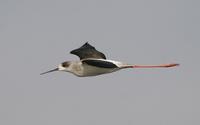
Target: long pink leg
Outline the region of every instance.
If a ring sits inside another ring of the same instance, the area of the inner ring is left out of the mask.
[[[154,65],[137,65],[129,66],[129,68],[167,68],[172,67],[179,66],[179,64],[171,63],[173,64],[168,64]]]

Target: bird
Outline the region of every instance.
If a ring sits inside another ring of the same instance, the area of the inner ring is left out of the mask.
[[[110,73],[121,70],[121,69],[134,68],[166,68],[178,66],[179,64],[175,63],[156,65],[136,65],[128,64],[123,62],[111,60],[107,59],[105,55],[101,52],[99,51],[93,46],[86,42],[85,44],[78,48],[71,51],[70,53],[75,55],[79,57],[80,59],[81,60],[73,61],[66,61],[58,65],[57,68],[41,73],[40,75],[43,75],[51,72],[58,71],[63,71],[71,73],[79,77],[85,77],[101,75],[103,74]]]

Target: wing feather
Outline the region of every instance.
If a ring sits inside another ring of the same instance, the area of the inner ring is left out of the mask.
[[[82,60],[83,65],[85,62],[85,64],[97,67],[102,68],[118,68],[118,66],[111,62],[105,60],[104,62],[104,60],[94,59],[84,59],[86,60]]]
[[[76,55],[82,60],[82,59],[93,58],[102,59],[106,59],[106,57],[103,53],[98,51],[98,50],[95,49],[95,47],[91,46],[87,41],[84,45],[77,49],[72,50],[70,53]]]

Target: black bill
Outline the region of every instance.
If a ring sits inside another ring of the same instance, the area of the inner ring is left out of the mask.
[[[46,74],[51,72],[58,71],[58,68],[55,68],[55,69],[44,72],[39,75],[41,75]]]

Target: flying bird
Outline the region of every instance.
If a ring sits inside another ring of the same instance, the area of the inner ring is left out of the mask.
[[[117,61],[110,60],[106,59],[106,56],[101,52],[100,52],[87,42],[79,48],[77,49],[72,50],[70,53],[75,55],[79,57],[81,59],[77,61],[66,61],[58,65],[58,67],[52,70],[46,71],[48,72],[41,73],[41,75],[55,71],[63,71],[72,73],[75,75],[80,77],[93,76],[109,73],[111,73],[122,69],[133,68],[165,68],[172,67],[180,65],[175,63],[170,64],[152,65],[133,65]]]

